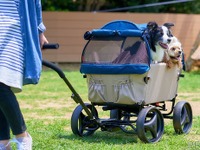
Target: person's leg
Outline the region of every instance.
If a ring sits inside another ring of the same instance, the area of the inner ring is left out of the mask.
[[[7,125],[9,124],[11,129],[13,133],[16,137],[16,139],[19,139],[29,137],[27,133],[26,132],[26,127],[23,116],[22,114],[17,100],[16,97],[10,88],[10,87],[7,86],[1,83],[0,84],[0,108],[2,112],[3,115],[4,113],[4,119],[6,118],[8,124]],[[4,129],[0,129],[0,130],[4,130],[5,127],[1,127]],[[8,130],[8,125],[7,128],[6,130]],[[7,137],[9,136],[7,135],[6,135]],[[5,124],[4,126],[6,126]],[[3,141],[3,138],[2,139]]]
[[[16,97],[10,88],[10,87],[7,86],[1,83],[0,84],[0,108],[8,122],[11,128],[14,135],[22,134],[22,133],[26,131],[26,127],[21,111],[17,100]]]
[[[2,111],[1,110],[0,108],[0,149],[7,149],[9,150],[10,148],[9,144],[10,134],[10,130],[9,125]]]

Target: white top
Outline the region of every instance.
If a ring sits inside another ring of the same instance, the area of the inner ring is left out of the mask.
[[[19,0],[0,0],[0,82],[1,82],[9,86],[13,89],[13,91],[17,92],[21,91],[22,87],[23,77],[24,53],[23,48],[23,44],[21,32],[20,21],[19,13],[18,12]]]

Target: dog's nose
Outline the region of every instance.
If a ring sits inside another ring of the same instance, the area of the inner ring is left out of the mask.
[[[167,42],[170,43],[171,41],[171,39],[167,39]]]
[[[181,54],[183,52],[180,51],[177,53]]]

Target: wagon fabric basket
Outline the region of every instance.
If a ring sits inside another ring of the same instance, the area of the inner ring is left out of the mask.
[[[91,102],[100,104],[111,103],[131,105],[137,103],[142,103],[147,104],[161,101],[170,100],[176,96],[179,68],[166,69],[166,64],[162,63],[156,64],[151,64],[150,49],[144,32],[147,24],[137,24],[127,21],[119,21],[114,21],[107,24],[101,28],[86,32],[84,38],[89,41],[83,49],[80,72],[87,75],[88,91],[88,98]]]

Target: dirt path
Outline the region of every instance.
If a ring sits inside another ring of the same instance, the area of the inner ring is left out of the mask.
[[[188,101],[190,104],[192,108],[193,114],[193,116],[200,116],[200,102],[198,101],[193,102],[195,101]]]
[[[190,103],[191,107],[192,107],[193,115],[194,116],[200,116],[200,94],[198,93],[178,93],[177,101],[184,100]]]

